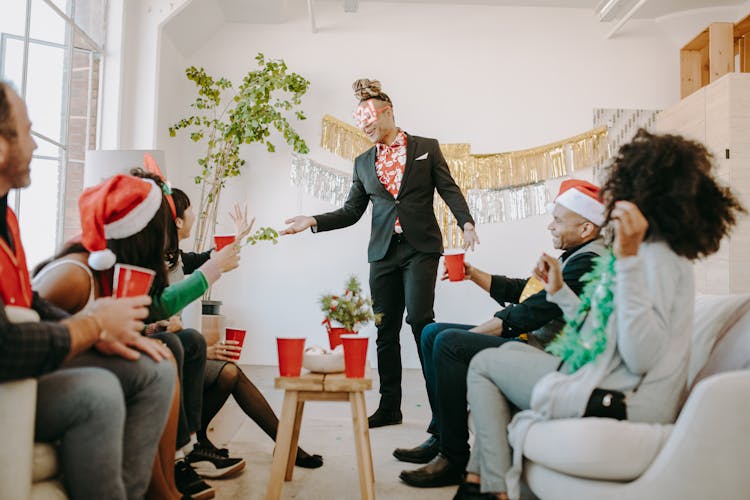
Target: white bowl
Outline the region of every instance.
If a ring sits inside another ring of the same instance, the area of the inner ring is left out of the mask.
[[[337,349],[332,352],[321,348],[312,347],[306,349],[303,356],[303,367],[311,372],[320,373],[332,373],[343,372],[345,369],[343,351],[342,349]]]

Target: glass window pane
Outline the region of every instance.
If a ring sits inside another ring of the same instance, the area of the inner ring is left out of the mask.
[[[40,40],[52,42],[64,45],[65,41],[67,22],[60,16],[42,0],[32,0],[31,9],[31,17],[30,38]],[[65,13],[67,13],[66,7],[60,9]]]
[[[31,165],[31,185],[20,192],[20,209],[19,216],[22,241],[26,252],[27,264],[31,268],[43,260],[52,256],[55,252],[58,214],[59,180],[60,162],[56,160],[49,160],[33,159]]]
[[[81,28],[88,36],[101,46],[104,42],[105,10],[104,0],[75,0],[75,15],[73,16],[77,26]],[[88,47],[88,44],[83,44],[76,38],[76,46],[94,49],[94,47]]]
[[[34,139],[39,147],[34,151],[34,156],[47,156],[58,157],[62,154],[62,150],[56,145],[47,141],[46,140],[35,135]]]
[[[12,82],[18,92],[20,90],[22,81],[23,69],[23,41],[17,39],[5,37],[4,54],[2,54],[3,67],[0,70],[0,75],[2,79]]]
[[[64,80],[64,65],[65,53],[64,49],[32,43],[29,48],[29,60],[26,95],[26,100],[33,129],[38,132],[58,142],[65,143],[62,139],[63,95],[65,87]]]
[[[9,2],[3,2],[2,9],[2,15],[0,15],[0,32],[5,33],[9,33],[21,36],[25,35],[26,11],[26,1],[22,0],[16,0]]]

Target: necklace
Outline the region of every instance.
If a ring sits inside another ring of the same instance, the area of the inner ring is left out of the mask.
[[[592,270],[581,277],[581,281],[585,283],[581,297],[581,302],[577,311],[573,317],[565,317],[566,323],[562,331],[545,349],[552,354],[561,358],[574,372],[594,359],[605,350],[607,343],[606,327],[610,316],[614,308],[614,289],[616,273],[615,266],[616,256],[609,250],[604,254],[593,259],[594,266]],[[592,317],[591,331],[580,331],[590,313]]]

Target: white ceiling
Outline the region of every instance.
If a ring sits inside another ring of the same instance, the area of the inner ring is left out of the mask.
[[[291,6],[299,8],[307,4],[306,0],[189,0],[163,24],[164,33],[172,40],[179,51],[186,55],[198,49],[224,22],[232,22],[264,24],[284,23],[288,18]],[[357,0],[362,3],[385,3],[402,2],[418,4],[490,5],[504,7],[532,7],[589,9],[593,13],[600,0]],[[649,0],[638,11],[633,18],[652,19],[679,12],[703,8],[735,7],[749,0]],[[324,2],[328,5],[338,3],[344,9],[345,0],[313,0],[313,5]]]

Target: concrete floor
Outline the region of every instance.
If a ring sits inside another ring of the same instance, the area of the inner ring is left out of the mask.
[[[360,498],[357,468],[349,402],[308,402],[305,407],[299,443],[306,451],[323,455],[325,463],[322,468],[311,470],[295,467],[293,481],[284,483],[282,498],[311,500],[356,499]],[[390,455],[395,448],[417,445],[427,437],[425,430],[430,414],[423,379],[420,370],[405,370],[403,383],[404,401],[403,408],[404,424],[370,430],[370,435],[376,483],[376,497],[383,499],[405,500],[434,499],[451,499],[456,492],[456,486],[432,489],[420,489],[407,486],[399,480],[398,473],[418,466],[399,462]],[[217,499],[264,499],[269,476],[274,443],[240,409],[231,398],[214,421],[211,437],[217,445],[227,446],[232,456],[244,457],[248,467],[234,478],[211,481],[217,492]],[[273,388],[274,378],[278,373],[276,367],[254,366],[242,366],[245,373],[261,389],[279,416],[284,392]],[[376,408],[379,400],[377,380],[373,380],[374,388],[365,395],[369,414]]]

